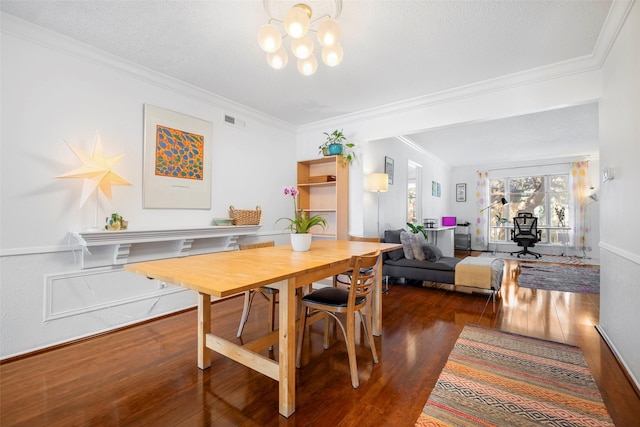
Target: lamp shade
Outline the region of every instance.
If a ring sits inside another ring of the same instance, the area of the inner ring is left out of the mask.
[[[287,11],[284,17],[284,26],[285,30],[292,38],[296,39],[304,37],[307,33],[310,21],[307,9],[305,9],[298,4]]]
[[[329,66],[335,66],[340,64],[343,58],[343,50],[340,44],[335,44],[337,45],[323,47],[321,55],[324,63]]]
[[[305,59],[309,57],[313,53],[314,45],[312,40],[308,35],[299,39],[292,39],[291,44],[291,49],[294,55],[299,59]]]
[[[298,71],[302,74],[306,76],[313,75],[316,71],[318,66],[318,62],[315,56],[312,55],[305,59],[298,59],[297,64]]]
[[[368,183],[367,187],[369,192],[384,192],[388,191],[388,175],[385,173],[373,173],[368,175]]]
[[[332,46],[338,43],[340,38],[340,27],[338,22],[334,19],[325,19],[319,26],[317,31],[317,35],[319,43],[323,46]]]
[[[262,50],[268,53],[272,53],[277,51],[281,45],[282,38],[278,28],[273,25],[269,24],[264,24],[260,29],[258,33],[258,42]]]
[[[267,63],[273,68],[278,70],[284,68],[287,64],[288,60],[288,56],[286,50],[282,46],[275,52],[271,53],[267,53]]]

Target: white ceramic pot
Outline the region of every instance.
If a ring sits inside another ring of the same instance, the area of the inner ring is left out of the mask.
[[[312,240],[312,235],[309,233],[292,233],[291,236],[291,243],[293,251],[302,252],[308,251],[310,248]]]

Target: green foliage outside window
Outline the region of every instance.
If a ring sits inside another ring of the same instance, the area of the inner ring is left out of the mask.
[[[569,210],[569,174],[559,174],[557,175],[548,175],[513,177],[491,179],[489,183],[490,193],[490,203],[494,203],[504,197],[510,202],[504,206],[499,203],[491,207],[491,217],[507,217],[510,221],[521,212],[529,212],[538,218],[538,225],[555,227],[562,226],[571,227],[571,218]],[[508,230],[498,229],[493,229],[490,236],[491,242],[510,241],[510,236]],[[559,243],[558,236],[559,230],[542,230],[542,243]]]

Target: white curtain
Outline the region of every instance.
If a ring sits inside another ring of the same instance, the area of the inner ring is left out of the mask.
[[[478,171],[476,186],[476,191],[475,195],[477,211],[476,226],[474,237],[474,241],[477,245],[476,246],[480,245],[486,248],[488,243],[487,224],[488,226],[487,211],[481,212],[489,203],[487,196],[488,195],[489,177],[488,172],[482,172]]]
[[[579,162],[571,162],[571,169],[570,177],[571,189],[571,203],[570,207],[573,211],[573,247],[578,250],[582,250],[585,253],[592,250],[589,240],[590,236],[590,220],[588,217],[588,210],[586,209],[589,200],[588,196],[589,188],[588,168],[589,164],[588,160]]]

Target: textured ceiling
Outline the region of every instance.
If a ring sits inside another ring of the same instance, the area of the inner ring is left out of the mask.
[[[269,68],[256,40],[257,29],[269,19],[260,0],[171,1],[139,0],[124,1],[112,0],[76,1],[1,0],[1,10],[19,17],[293,124],[300,125],[385,105],[592,54],[612,1],[606,0],[553,1],[538,0],[508,1],[344,0],[340,18],[345,56],[342,64],[334,68],[319,65],[317,73],[311,77],[300,76],[291,58],[286,69],[279,71]]]

